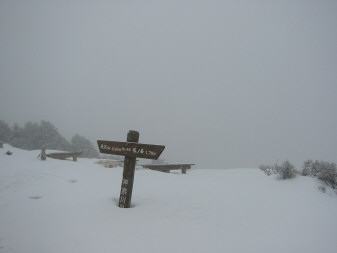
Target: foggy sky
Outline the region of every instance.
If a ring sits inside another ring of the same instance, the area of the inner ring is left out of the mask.
[[[140,131],[140,142],[165,145],[163,156],[168,162],[194,162],[201,168],[222,168],[255,167],[263,163],[271,163],[288,159],[299,167],[305,159],[320,159],[337,162],[337,1],[166,1],[83,1],[8,1],[0,1],[0,118],[11,125],[15,123],[22,125],[28,121],[38,122],[46,120],[54,124],[62,135],[69,139],[76,133],[86,136],[95,144],[97,139],[125,141],[128,130]]]

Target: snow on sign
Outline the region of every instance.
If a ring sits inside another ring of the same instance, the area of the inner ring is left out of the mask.
[[[132,142],[123,142],[111,141],[97,140],[98,146],[101,153],[111,154],[125,156],[132,156],[140,158],[151,159],[157,160],[165,148],[165,146],[160,145],[144,144]]]

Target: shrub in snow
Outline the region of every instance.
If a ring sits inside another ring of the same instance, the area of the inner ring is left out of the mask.
[[[336,167],[334,168],[323,168],[321,172],[318,174],[318,178],[324,181],[326,184],[331,185],[332,188],[335,189],[336,189],[337,185],[337,174]]]
[[[277,169],[276,169],[280,177],[280,179],[287,179],[292,178],[296,176],[297,172],[295,169],[295,167],[288,161],[286,161],[281,164],[282,165],[277,165]]]
[[[266,165],[260,165],[259,167],[265,174],[269,176],[273,174],[276,174],[277,173],[275,165],[274,166]]]
[[[337,189],[337,167],[335,163],[331,163],[323,161],[317,161],[313,162],[312,160],[308,160],[304,162],[303,168],[302,175],[309,175],[317,178],[323,181],[328,185],[330,185],[333,189]]]
[[[301,172],[301,175],[306,176],[310,176],[311,174],[311,167],[313,162],[311,161],[313,160],[307,160],[304,162],[303,169]]]
[[[326,192],[326,189],[324,185],[321,186],[317,188],[319,189],[319,190],[324,193]]]
[[[279,178],[283,180],[284,179],[292,178],[296,176],[297,172],[294,167],[289,161],[285,161],[280,165],[276,163],[273,165],[262,165],[259,167],[263,172],[269,176],[270,175],[275,174],[279,174]]]

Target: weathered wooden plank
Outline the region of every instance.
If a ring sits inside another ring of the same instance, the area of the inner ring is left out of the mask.
[[[164,172],[170,172],[172,170],[177,170],[181,169],[183,174],[186,174],[186,170],[191,168],[192,165],[196,165],[194,164],[163,164],[161,165],[141,165],[142,167],[147,168],[153,170]]]
[[[136,157],[134,156],[126,155],[125,158],[124,162],[123,175],[121,187],[120,197],[119,202],[119,207],[124,208],[130,208],[131,206],[131,201],[133,186],[135,170],[136,161]],[[129,132],[127,136],[127,141],[137,143],[139,139],[139,132],[135,131],[129,131]]]
[[[56,159],[60,159],[62,160],[67,158],[72,157],[74,161],[77,161],[77,157],[81,155],[83,153],[81,152],[71,152],[73,153],[67,152],[60,152],[58,153],[52,153],[46,154],[46,156],[52,158]]]
[[[157,160],[165,148],[165,146],[160,145],[144,144],[133,142],[123,142],[111,141],[97,140],[97,142],[99,149],[101,153],[111,154],[125,156],[131,156],[140,158],[151,159]]]

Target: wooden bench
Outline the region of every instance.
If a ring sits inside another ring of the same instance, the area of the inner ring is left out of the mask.
[[[77,157],[81,155],[83,153],[81,152],[61,152],[59,153],[52,153],[46,154],[46,156],[52,158],[56,159],[65,160],[67,158],[72,157],[73,161],[77,161]]]
[[[140,165],[144,168],[147,168],[152,170],[159,171],[163,172],[170,173],[171,170],[180,170],[181,168],[182,174],[186,174],[186,170],[189,169],[191,169],[191,166],[196,164],[163,164],[161,165]]]

